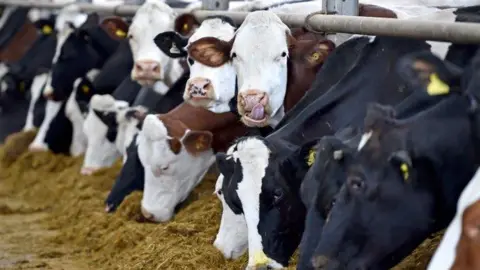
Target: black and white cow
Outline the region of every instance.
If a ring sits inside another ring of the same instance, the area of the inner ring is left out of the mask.
[[[100,24],[98,15],[90,13],[83,24],[79,28],[69,21],[59,34],[57,47],[53,61],[53,66],[52,71],[43,94],[48,99],[47,106],[53,107],[54,110],[46,113],[51,117],[44,120],[34,141],[29,148],[33,150],[44,150],[49,149],[55,152],[59,152],[67,154],[78,155],[84,152],[86,143],[82,130],[82,122],[73,122],[69,125],[52,127],[51,122],[55,117],[64,118],[64,114],[74,117],[75,113],[78,109],[74,102],[74,93],[68,105],[61,109],[67,98],[71,96],[74,83],[77,78],[88,78],[91,82],[107,60],[115,51],[119,44],[119,40],[125,37],[128,26],[122,19],[114,17],[104,19]],[[71,139],[72,145],[68,146],[55,146],[59,139],[49,138],[46,135],[50,129],[56,131],[49,134],[66,133],[71,133],[75,138]],[[63,123],[63,121],[55,121],[58,123]],[[80,118],[77,113],[76,118]],[[73,131],[69,130],[73,127]],[[63,132],[60,131],[64,128]]]
[[[445,95],[444,99],[432,108],[406,119],[397,119],[380,107],[373,107],[365,119],[364,134],[356,152],[354,161],[344,165],[347,172],[346,182],[337,196],[328,221],[323,228],[321,239],[316,249],[313,260],[316,267],[326,267],[343,268],[358,267],[372,269],[383,269],[391,267],[410,252],[429,235],[445,227],[453,217],[460,194],[477,169],[479,162],[478,81],[477,77],[479,56],[478,51],[470,66],[463,72],[453,65],[443,61],[429,53],[416,53],[405,58],[400,65],[402,73],[410,81],[411,85],[432,95]],[[391,231],[395,231],[395,241],[391,241]],[[344,239],[357,239],[348,242]],[[355,223],[355,231],[351,226]]]
[[[302,100],[308,100],[318,92],[325,93],[317,98],[296,115],[290,116],[290,120],[265,139],[257,137],[241,139],[230,148],[232,152],[228,157],[219,155],[217,160],[220,170],[224,177],[221,191],[227,204],[237,214],[244,214],[248,229],[249,267],[265,265],[276,268],[286,266],[290,257],[298,246],[303,230],[305,213],[305,209],[298,194],[301,182],[308,168],[304,158],[315,143],[312,139],[331,134],[349,125],[360,122],[365,112],[366,104],[373,101],[380,101],[387,104],[394,104],[402,100],[411,93],[398,74],[389,72],[399,58],[410,52],[429,49],[429,45],[422,41],[403,39],[378,37],[371,40],[365,36],[349,40],[338,47],[326,61],[324,66],[320,71],[310,90]],[[352,57],[344,68],[334,67],[342,57],[343,50]],[[352,52],[351,48],[356,48],[357,52]],[[330,72],[329,66],[333,66]],[[339,78],[343,79],[336,83]]]

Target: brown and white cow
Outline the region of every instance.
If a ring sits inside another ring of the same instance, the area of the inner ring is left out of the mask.
[[[214,152],[225,151],[228,146],[235,138],[245,135],[248,128],[238,121],[236,115],[230,112],[219,114],[214,113],[202,108],[194,107],[185,102],[166,114],[155,115],[151,114],[144,119],[143,126],[137,137],[138,152],[140,160],[145,170],[145,183],[143,197],[141,204],[142,213],[147,219],[157,222],[164,222],[170,220],[173,215],[175,207],[181,202],[185,200],[194,187],[201,181],[204,175],[215,160]]]

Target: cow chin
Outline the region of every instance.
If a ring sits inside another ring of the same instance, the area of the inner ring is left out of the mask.
[[[141,85],[147,87],[153,87],[156,81],[158,81],[158,79],[144,78],[134,78],[134,80],[138,82]]]
[[[185,102],[195,107],[199,107],[208,109],[211,105],[213,100],[211,98],[205,97],[200,98],[198,97],[184,97]]]
[[[241,118],[242,123],[249,127],[259,127],[259,128],[268,126],[269,125],[268,121],[269,117],[270,116],[266,114],[263,120],[256,120],[249,117],[245,115],[244,114]]]

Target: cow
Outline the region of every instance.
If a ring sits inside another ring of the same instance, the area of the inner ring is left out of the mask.
[[[1,78],[0,89],[0,108],[3,119],[8,120],[8,124],[3,124],[4,128],[2,131],[2,142],[6,135],[21,130],[26,120],[26,125],[33,126],[33,105],[35,102],[35,94],[39,91],[42,84],[46,77],[44,74],[49,70],[55,47],[55,36],[53,32],[53,28],[55,17],[47,19],[41,19],[33,23],[40,33],[37,39],[21,59],[8,65],[7,73]],[[41,117],[43,109],[37,112]],[[27,100],[30,95],[30,102]]]
[[[201,181],[204,175],[215,160],[214,152],[225,150],[229,143],[237,137],[247,133],[247,128],[238,121],[236,115],[230,112],[219,114],[214,113],[202,108],[194,107],[185,102],[166,114],[154,115],[146,115],[142,128],[137,137],[138,151],[139,158],[145,170],[145,178],[144,191],[141,206],[142,214],[146,219],[156,222],[165,222],[172,218],[176,206],[187,198],[192,189]],[[189,170],[184,170],[185,163],[189,166]]]
[[[452,64],[443,61],[429,52],[418,52],[404,58],[399,64],[401,72],[411,85],[432,95],[447,95],[444,99],[435,106],[421,113],[406,119],[397,119],[385,109],[374,105],[365,119],[364,132],[353,162],[344,166],[347,173],[346,182],[337,196],[335,205],[331,210],[329,220],[324,226],[319,244],[315,251],[313,261],[316,268],[334,267],[332,268],[356,267],[374,269],[383,269],[391,267],[410,252],[430,234],[444,228],[451,220],[455,213],[457,201],[462,191],[474,174],[479,163],[477,146],[479,142],[478,109],[478,82],[474,74],[478,71],[477,62],[480,58],[478,53],[472,61],[471,71],[463,71]],[[437,132],[425,138],[427,132],[448,129],[448,132]],[[390,239],[390,231],[395,231],[395,242]],[[357,239],[354,243],[343,239]],[[356,230],[352,230],[351,224],[355,224]],[[395,206],[401,201],[402,208]],[[369,194],[368,204],[364,199]]]
[[[218,67],[229,67],[231,62],[236,73],[238,86],[237,105],[238,112],[241,116],[241,121],[250,126],[262,127],[268,125],[274,127],[283,116],[285,110],[283,102],[287,86],[287,74],[292,74],[296,71],[287,72],[287,54],[291,59],[296,56],[292,53],[293,49],[311,51],[311,55],[306,58],[303,54],[299,56],[303,62],[308,61],[313,67],[317,67],[333,49],[335,45],[330,40],[323,40],[313,43],[303,44],[292,36],[290,29],[271,11],[257,11],[248,14],[245,20],[236,32],[234,37],[228,41],[210,36],[199,38],[188,46],[190,61],[200,62],[202,69],[206,70]],[[224,89],[215,90],[210,83],[206,84],[204,79],[200,84],[186,90],[186,96],[204,99],[200,104],[207,107],[218,102],[223,102],[221,110],[215,107],[213,111],[221,113],[229,109],[227,105],[235,96],[235,91],[226,93]],[[179,40],[174,47],[181,48],[188,44],[177,35],[169,39],[173,41]],[[216,91],[221,91],[222,99],[218,100]],[[222,39],[227,37],[222,33]],[[271,93],[278,93],[272,97]]]
[[[131,72],[131,78],[143,86],[151,86],[157,81],[163,81],[167,86],[171,86],[183,73],[183,68],[178,60],[171,59],[160,50],[154,43],[154,37],[159,33],[174,30],[174,24],[176,12],[163,2],[154,0],[147,0],[137,11],[131,23],[127,37],[129,39],[134,61],[134,66]]]
[[[380,101],[387,104],[395,104],[407,97],[412,91],[406,85],[398,74],[389,72],[394,66],[397,60],[408,53],[420,50],[428,50],[430,46],[425,41],[384,37],[377,37],[371,40],[367,37],[360,37],[349,40],[338,47],[327,59],[308,92],[298,104],[307,104],[303,109],[291,110],[297,115],[286,116],[290,120],[279,126],[266,138],[242,138],[231,146],[233,153],[228,157],[217,155],[217,163],[224,178],[222,192],[227,203],[231,209],[244,214],[249,230],[249,268],[265,264],[275,268],[286,266],[290,257],[299,244],[304,224],[305,210],[298,195],[301,181],[309,168],[303,158],[308,152],[309,148],[304,143],[325,135],[330,135],[347,126],[360,122],[366,111],[366,104],[373,101]],[[339,64],[336,59],[344,59],[343,64],[331,70],[327,67]],[[345,60],[342,51],[352,57]],[[256,166],[250,164],[262,164]]]
[[[455,216],[446,231],[426,270],[431,270],[443,268],[459,270],[464,269],[476,269],[478,265],[478,259],[473,255],[477,253],[476,244],[478,237],[478,207],[479,203],[478,188],[480,177],[480,170],[477,169],[476,173],[462,192],[457,203],[457,210]]]
[[[76,79],[84,77],[88,73],[91,81],[111,55],[115,52],[120,40],[126,36],[128,25],[121,19],[117,17],[113,17],[105,18],[100,24],[98,15],[94,13],[88,15],[84,23],[79,28],[72,23],[66,23],[67,26],[59,33],[57,48],[53,60],[53,67],[43,95],[48,99],[47,103],[56,108],[55,116],[63,119],[65,113],[71,115],[71,112],[65,112],[59,107],[63,107],[63,100],[67,99],[72,93],[73,84]],[[62,128],[66,129],[62,133],[67,133],[72,132],[77,137],[83,137],[80,127],[82,123],[75,123],[73,132],[68,129],[73,125],[70,125],[53,127],[50,121],[44,120],[42,124],[38,133],[33,143],[29,146],[30,150],[36,151],[49,149],[57,153],[62,153],[76,155],[83,153],[85,147],[84,138],[77,140],[72,140],[72,145],[68,147],[64,145],[55,145],[59,140],[55,138]],[[46,134],[50,130],[55,130],[55,133],[50,132],[54,137],[48,137]],[[62,120],[56,124],[64,123]]]

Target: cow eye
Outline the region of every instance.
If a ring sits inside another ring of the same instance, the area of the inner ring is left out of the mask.
[[[194,64],[194,60],[192,58],[188,57],[187,60],[190,65],[193,65]]]
[[[237,55],[234,51],[231,56],[231,58],[236,58],[237,56]]]
[[[162,167],[162,170],[165,171],[169,169],[169,168],[168,164],[167,166]]]
[[[273,193],[273,195],[274,203],[278,203],[283,197],[283,191],[280,189],[275,189]]]
[[[222,194],[222,190],[221,189],[217,191],[217,193],[220,197]]]
[[[286,57],[287,53],[286,52],[282,52],[281,56],[284,57]]]
[[[129,34],[127,37],[127,39],[133,39],[133,35]]]
[[[351,188],[352,189],[356,191],[357,191],[363,188],[364,186],[364,182],[361,178],[357,177],[351,177],[348,179],[348,183]]]

